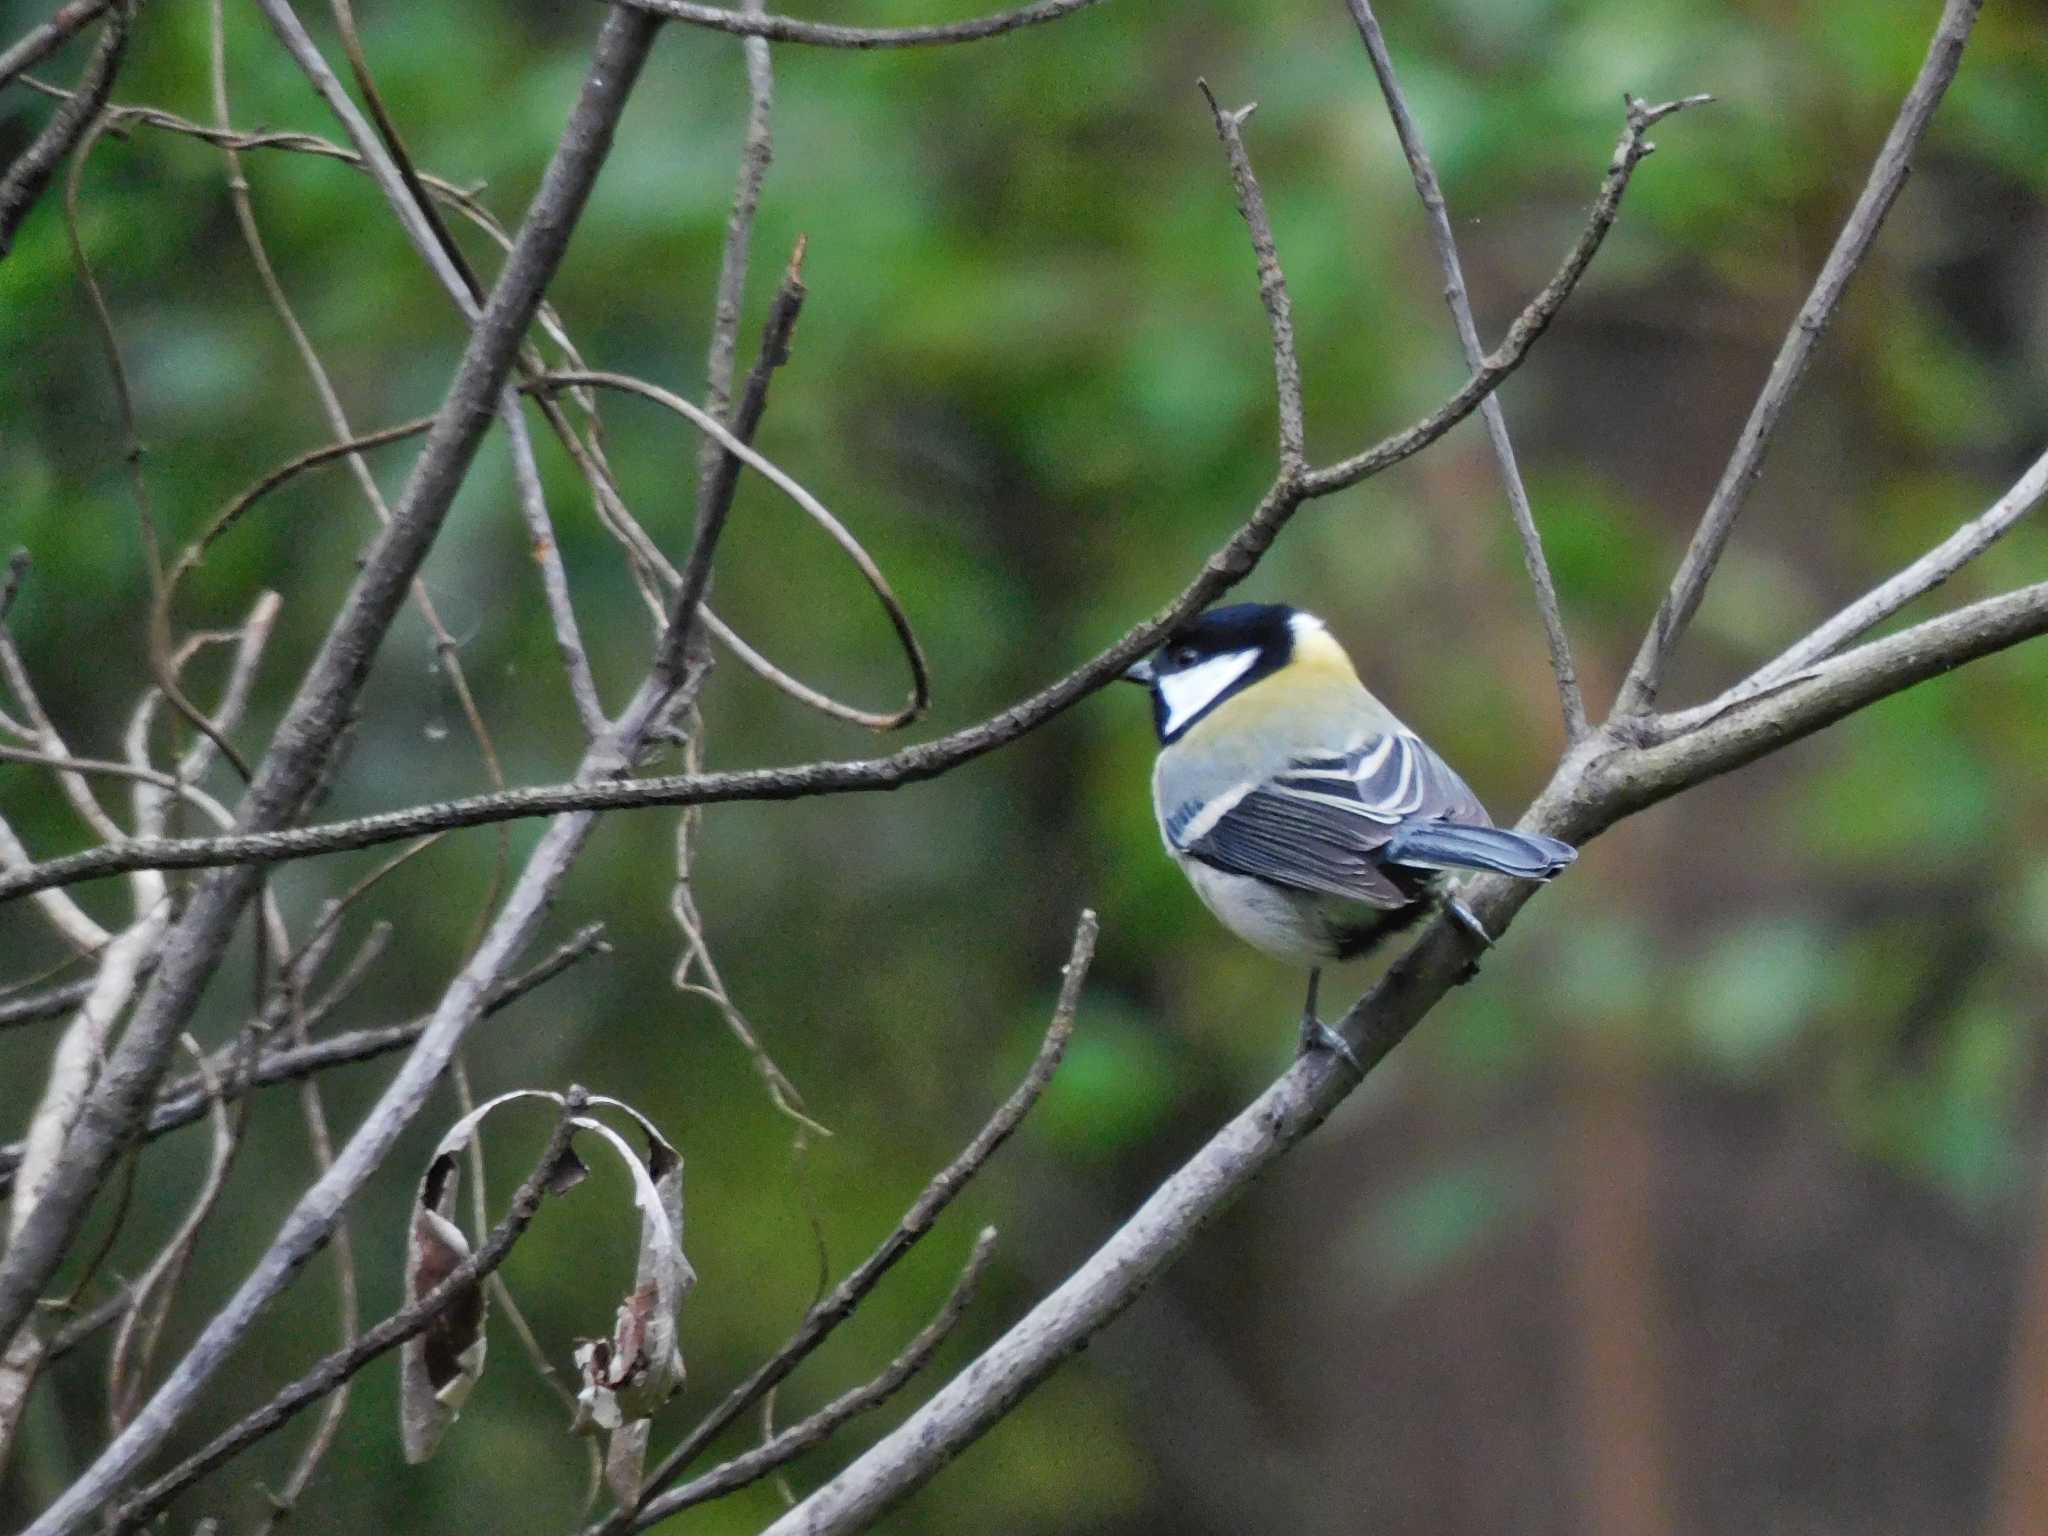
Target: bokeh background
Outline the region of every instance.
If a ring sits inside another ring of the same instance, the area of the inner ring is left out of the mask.
[[[2048,649],[2033,645],[1922,688],[1604,835],[1373,1081],[1109,1332],[886,1524],[899,1532],[2026,1533],[2048,1529],[2048,1251],[2041,1248],[2048,928]],[[1332,459],[1421,415],[1462,376],[1418,206],[1342,5],[1115,2],[1047,28],[931,54],[777,50],[776,158],[760,215],[742,366],[783,255],[807,234],[810,300],[760,442],[859,532],[903,596],[937,666],[932,732],[971,721],[1069,668],[1168,598],[1247,511],[1271,473],[1271,372],[1248,246],[1196,77],[1241,103],[1294,292],[1314,457]],[[550,932],[602,918],[614,949],[476,1030],[467,1058],[478,1092],[578,1081],[633,1098],[688,1156],[689,1385],[662,1422],[684,1426],[788,1333],[819,1283],[812,1207],[836,1274],[863,1256],[1023,1069],[1043,1025],[1078,907],[1099,909],[1104,933],[1071,1056],[1042,1108],[935,1234],[782,1396],[785,1421],[874,1371],[935,1306],[982,1222],[1003,1232],[993,1276],[933,1381],[1020,1314],[1290,1057],[1301,977],[1226,940],[1161,856],[1147,806],[1147,711],[1119,689],[940,781],[891,795],[711,809],[702,826],[699,900],[731,993],[833,1135],[806,1158],[714,1010],[673,990],[672,812],[614,817],[575,870]],[[1923,56],[1933,0],[1389,0],[1382,17],[1448,191],[1484,332],[1496,333],[1574,239],[1620,126],[1622,92],[1721,98],[1668,123],[1586,285],[1504,395],[1595,707],[1604,707],[1788,323]],[[1992,500],[2048,438],[2048,6],[1990,5],[1923,156],[1796,405],[1671,683],[1673,703],[1706,697]],[[1303,513],[1244,591],[1324,612],[1374,685],[1509,817],[1546,778],[1561,736],[1539,632],[1484,436],[1469,424],[1420,459]],[[80,221],[132,370],[156,514],[174,540],[327,430],[237,237],[214,150],[141,129],[101,145],[82,180]],[[109,756],[145,671],[146,584],[112,396],[52,194],[0,268],[0,539],[36,557],[15,630],[74,749]],[[664,36],[552,296],[590,359],[695,394],[746,97],[737,42],[676,28]],[[516,219],[558,131],[599,15],[594,6],[359,0],[369,54],[422,162]],[[569,1531],[585,1472],[557,1405],[499,1327],[490,1373],[432,1465],[400,1464],[391,1365],[360,1377],[344,1439],[293,1521],[303,1530]],[[461,333],[364,178],[331,163],[261,152],[246,162],[280,274],[364,427],[432,409]],[[579,747],[499,442],[491,442],[425,571],[514,782],[562,779]],[[847,566],[789,506],[750,482],[719,559],[715,606],[777,661],[844,696],[886,707],[902,688],[887,629]],[[256,746],[318,638],[371,524],[345,475],[327,471],[261,505],[187,589],[182,623],[228,623],[267,585],[287,601],[246,745]],[[409,610],[384,646],[330,816],[483,788],[483,770],[425,630]],[[438,995],[491,889],[499,839],[477,829],[414,861],[362,915],[396,922],[392,949],[333,1028],[405,1018]],[[613,1180],[548,1209],[507,1272],[553,1357],[607,1326],[633,1237]],[[265,1245],[310,1167],[294,1098],[270,1097],[169,1328],[174,1350]],[[649,653],[645,613],[560,450],[541,443],[557,526],[607,700],[619,702]],[[104,1346],[79,1351],[46,1381],[0,1492],[11,1528],[87,1462],[105,1434]],[[885,744],[800,710],[727,661],[706,694],[708,760],[721,767],[865,754]],[[322,1260],[224,1376],[177,1444],[188,1448],[331,1344],[331,1274]],[[697,444],[650,407],[611,402],[608,442],[630,496],[673,557],[686,545]],[[118,97],[206,118],[206,6],[145,7]],[[335,131],[250,6],[228,7],[236,123]],[[422,1124],[356,1209],[368,1316],[395,1306],[405,1204],[437,1126]],[[140,1264],[199,1182],[204,1131],[153,1145],[111,1270]],[[184,1500],[174,1519],[252,1520],[305,1430],[291,1430]],[[83,842],[42,773],[0,766],[0,807],[39,855]],[[0,1032],[0,1126],[19,1134],[58,1025]],[[275,882],[297,922],[375,864],[374,853],[290,866]],[[1942,600],[2039,579],[2043,539],[2023,527]],[[32,908],[0,908],[8,978],[61,958]],[[767,1485],[676,1522],[706,1532],[757,1530],[781,1504]],[[541,1128],[509,1117],[489,1137],[496,1195],[523,1172]],[[952,0],[872,0],[829,17],[887,24],[968,14]],[[385,1062],[324,1080],[345,1130],[392,1070]],[[0,98],[0,154],[23,145],[50,108],[18,87]],[[897,1403],[791,1473],[803,1490],[904,1410]],[[208,1039],[241,1019],[248,970],[232,962],[208,1002]],[[0,38],[39,20],[48,0],[0,0]],[[82,897],[112,921],[128,894],[110,882]],[[395,489],[412,450],[376,458]]]

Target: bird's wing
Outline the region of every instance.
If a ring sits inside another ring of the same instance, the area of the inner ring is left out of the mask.
[[[1344,897],[1383,907],[1402,906],[1414,898],[1414,880],[1397,881],[1383,865],[1384,850],[1405,824],[1442,819],[1482,826],[1489,824],[1482,808],[1461,779],[1416,737],[1399,732],[1380,735],[1339,756],[1301,760],[1266,781],[1204,803],[1180,807],[1167,821],[1167,839],[1183,854],[1219,868],[1295,889]]]
[[[1405,822],[1442,820],[1473,826],[1491,826],[1491,820],[1469,787],[1430,747],[1405,730],[1373,736],[1346,753],[1325,758],[1299,760],[1269,780],[1266,787],[1284,797],[1347,816],[1390,830]]]

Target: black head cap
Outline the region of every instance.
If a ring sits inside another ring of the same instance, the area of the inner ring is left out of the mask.
[[[1129,668],[1122,676],[1152,689],[1155,723],[1162,744],[1172,741],[1227,697],[1287,664],[1293,653],[1299,610],[1288,605],[1243,603],[1210,609],[1181,624],[1155,653]],[[1172,679],[1226,659],[1241,660],[1235,668],[1226,664],[1204,678],[1214,678],[1213,690],[1193,686],[1176,690]]]

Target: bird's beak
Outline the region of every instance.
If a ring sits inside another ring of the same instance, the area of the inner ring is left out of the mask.
[[[1131,665],[1120,674],[1123,680],[1149,687],[1156,681],[1156,671],[1151,657],[1146,657]]]

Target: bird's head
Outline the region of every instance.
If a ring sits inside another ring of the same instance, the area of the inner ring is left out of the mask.
[[[1170,634],[1158,650],[1127,669],[1122,678],[1146,686],[1152,694],[1156,730],[1162,745],[1169,744],[1218,705],[1264,678],[1291,666],[1336,668],[1355,680],[1349,661],[1319,618],[1288,605],[1243,603],[1210,609],[1187,621]]]

